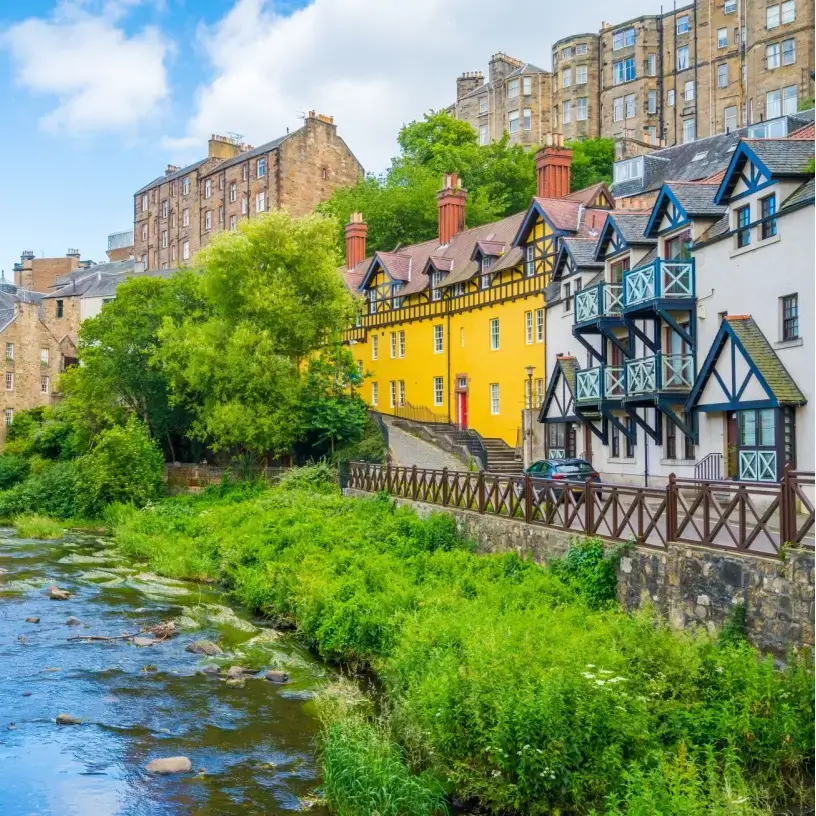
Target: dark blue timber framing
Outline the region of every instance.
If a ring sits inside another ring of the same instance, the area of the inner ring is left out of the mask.
[[[769,170],[745,142],[741,141],[733,155],[714,200],[714,204],[721,205],[748,196],[774,183]],[[741,178],[747,189],[736,196],[732,195],[737,183]],[[750,163],[751,167],[748,175],[744,174],[745,165]]]
[[[645,231],[645,235],[652,238],[658,235],[672,231],[686,225],[690,224],[690,220],[685,210],[667,185],[664,185],[660,192],[652,210],[650,218]],[[660,225],[664,217],[668,215],[670,206],[673,208],[669,217],[669,225],[661,230]]]

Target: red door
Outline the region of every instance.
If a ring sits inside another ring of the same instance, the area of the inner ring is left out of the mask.
[[[458,425],[463,429],[468,429],[468,396],[467,392],[458,392]]]

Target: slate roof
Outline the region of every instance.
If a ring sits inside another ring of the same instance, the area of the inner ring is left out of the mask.
[[[729,215],[726,213],[717,221],[708,228],[698,239],[694,244],[693,249],[694,249],[715,241],[727,235],[730,231]]]
[[[66,275],[58,277],[55,282],[54,287],[59,287],[68,284],[73,280],[79,280],[98,273],[108,274],[133,273],[137,263],[133,258],[125,260],[98,264],[91,267],[77,269]]]
[[[285,135],[247,151],[239,153],[237,156],[220,162],[215,166],[214,170],[220,171],[235,165],[264,154],[279,147],[283,142],[293,134],[287,134]]]
[[[808,162],[814,158],[814,143],[808,140],[788,139],[745,139],[744,142],[757,157],[767,168],[773,176],[794,176],[806,173]]]
[[[630,244],[641,245],[650,245],[657,242],[653,239],[646,237],[645,230],[650,217],[650,213],[628,213],[624,211],[618,211],[613,214],[613,219],[620,233],[626,242]]]
[[[44,299],[53,299],[77,296],[88,298],[92,297],[103,298],[114,297],[118,286],[133,277],[169,277],[177,270],[153,270],[145,273],[142,263],[130,260],[101,264],[60,279],[57,290],[43,296]]]
[[[683,208],[689,217],[720,217],[727,209],[721,205],[714,204],[713,200],[719,188],[719,184],[696,182],[681,182],[674,181],[666,183],[672,193]]]
[[[158,177],[137,191],[134,195],[139,195],[160,184],[178,179],[194,171],[204,164],[209,159],[205,158],[169,174]]]
[[[562,247],[569,253],[577,267],[586,268],[604,267],[604,263],[595,259],[595,250],[597,243],[597,239],[591,238],[565,238],[562,242]]]
[[[603,182],[599,182],[591,186],[574,192],[564,197],[564,200],[571,201],[576,201],[588,207],[593,205],[599,194],[603,193],[610,203],[610,207],[614,207],[614,199],[607,185]]]
[[[549,72],[530,63],[527,63],[507,75],[508,79],[526,74],[535,73],[549,73]]]
[[[784,201],[780,208],[780,213],[801,205],[814,204],[814,194],[816,190],[815,179],[812,177],[805,182]]]
[[[771,345],[751,315],[730,315],[725,318],[734,335],[739,341],[780,404],[795,405],[802,405],[806,403],[806,399],[779,358]]]

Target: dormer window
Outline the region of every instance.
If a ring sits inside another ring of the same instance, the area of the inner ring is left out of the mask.
[[[430,276],[431,294],[431,301],[438,301],[442,299],[442,292],[440,288],[442,281],[444,277],[444,273],[437,271],[433,271]]]
[[[493,256],[483,256],[481,260],[481,270],[480,287],[483,289],[488,289],[491,285],[491,280],[492,276],[489,271],[493,264],[494,260]]]
[[[378,300],[378,294],[376,289],[374,288],[368,290],[369,308],[369,313],[371,314],[375,313],[377,309],[376,305]]]
[[[634,158],[616,162],[614,166],[614,183],[620,183],[625,181],[643,178],[644,170],[644,159],[642,155]]]
[[[535,273],[534,247],[532,244],[525,247],[525,277],[532,277]]]
[[[397,309],[401,308],[402,304],[402,298],[397,296],[397,293],[403,288],[404,284],[403,282],[395,282],[392,286],[392,308]]]

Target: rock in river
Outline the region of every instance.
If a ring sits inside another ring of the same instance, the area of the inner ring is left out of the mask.
[[[226,677],[229,679],[244,679],[245,671],[243,667],[237,666],[231,666],[226,673]]]
[[[79,626],[83,624],[78,618],[74,616],[70,616],[65,622],[67,626]]]
[[[25,622],[29,623],[33,623],[35,624],[40,622],[40,618],[35,616],[31,617],[25,618]]]
[[[229,688],[245,688],[245,682],[243,678],[228,678],[226,681],[226,686]]]
[[[275,683],[284,684],[289,681],[289,676],[287,672],[278,670],[268,670],[265,676],[268,681]]]
[[[160,758],[152,760],[146,765],[146,769],[149,773],[162,774],[186,773],[192,771],[192,764],[189,758],[182,756],[176,756],[178,757]]]
[[[192,642],[186,647],[186,651],[196,654],[204,654],[210,656],[219,655],[223,653],[221,649],[216,644],[211,641],[202,640]]]
[[[61,725],[79,725],[83,722],[81,719],[71,714],[61,713],[56,718],[56,724]]]
[[[133,644],[138,647],[147,647],[151,646],[156,642],[155,639],[148,637],[133,637]]]
[[[220,672],[220,667],[216,664],[208,664],[203,666],[201,670],[203,674],[210,675],[218,675]]]
[[[53,600],[68,600],[70,597],[70,593],[66,590],[60,589],[53,585],[48,588],[46,593],[49,598]]]

